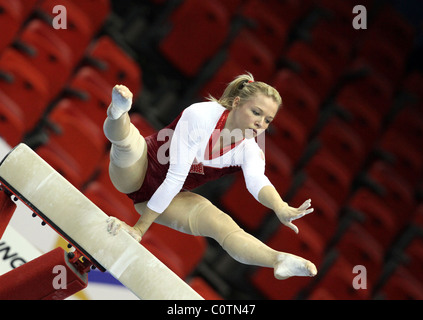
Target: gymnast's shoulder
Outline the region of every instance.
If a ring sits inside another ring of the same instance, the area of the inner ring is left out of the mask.
[[[226,109],[226,108],[221,105],[217,102],[213,101],[207,101],[203,102],[200,102],[194,103],[189,106],[183,111],[183,115],[190,117],[194,117],[201,118],[208,120],[219,118]]]

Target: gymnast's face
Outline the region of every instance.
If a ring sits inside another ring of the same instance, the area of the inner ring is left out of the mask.
[[[278,111],[278,105],[272,98],[258,93],[257,95],[248,100],[243,103],[241,103],[239,96],[234,100],[233,107],[228,117],[227,128],[231,130],[236,129],[241,129],[245,138],[251,138],[261,134],[266,130]]]

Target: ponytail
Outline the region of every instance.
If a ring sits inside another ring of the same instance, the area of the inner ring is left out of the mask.
[[[232,82],[231,81],[225,89],[220,99],[217,99],[210,95],[209,94],[208,100],[217,102],[226,108],[230,110],[232,109],[233,102],[236,97],[240,97],[240,102],[241,104],[250,99],[254,96],[260,93],[264,95],[272,98],[277,103],[279,108],[282,104],[282,100],[278,91],[269,85],[263,82],[255,82],[252,74],[249,73],[237,76]]]

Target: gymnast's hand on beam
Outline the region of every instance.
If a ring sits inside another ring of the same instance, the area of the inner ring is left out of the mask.
[[[289,207],[291,206],[287,205],[281,208],[282,209],[275,210],[275,212],[281,222],[288,227],[298,234],[299,231],[297,226],[296,226],[291,222],[302,217],[314,211],[314,209],[310,208],[311,204],[311,199],[307,199],[302,205],[297,208]]]
[[[107,230],[110,234],[115,235],[122,229],[124,230],[138,242],[140,242],[142,238],[141,232],[135,228],[131,227],[124,222],[114,217],[109,217],[106,222],[107,222]]]

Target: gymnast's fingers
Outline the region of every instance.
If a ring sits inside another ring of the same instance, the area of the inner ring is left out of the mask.
[[[311,199],[306,200],[299,208],[298,206],[298,210],[300,210],[300,211],[308,209],[311,205]]]
[[[296,209],[297,213],[292,219],[293,220],[295,220],[301,218],[306,215],[314,211],[314,209],[309,207],[311,206],[311,199],[308,199],[300,206]]]
[[[299,213],[294,219],[298,219],[301,218],[306,215],[314,211],[314,208],[309,208],[311,209],[308,209]]]
[[[110,234],[115,235],[116,235],[119,230],[120,229],[122,225],[120,221],[117,219],[113,217],[109,217],[107,221],[107,230]]]
[[[299,231],[298,227],[293,224],[292,222],[287,222],[289,223],[284,224],[291,229],[297,234],[299,233]]]

